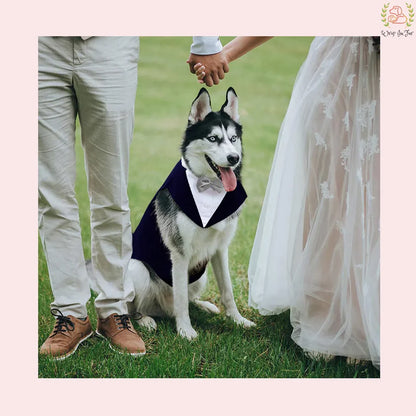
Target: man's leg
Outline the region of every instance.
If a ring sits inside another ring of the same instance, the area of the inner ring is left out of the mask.
[[[39,201],[39,232],[46,258],[54,300],[51,305],[56,321],[54,330],[41,348],[41,353],[51,355],[59,359],[65,358],[74,352],[79,344],[92,333],[91,326],[87,317],[86,303],[91,296],[85,266],[79,220],[78,206],[75,196],[75,135],[76,99],[72,85],[72,38],[39,38],[39,90],[38,153],[39,173],[38,177]]]
[[[51,306],[60,310],[63,315],[72,315],[78,318],[87,317],[86,304],[90,296],[90,292],[83,253],[77,201],[75,195],[75,133],[76,99],[71,83],[72,42],[70,38],[49,38],[39,38],[39,132],[38,154],[39,172],[39,231],[47,262],[54,299]]]
[[[85,41],[77,39],[75,48],[80,61],[74,73],[74,84],[79,104],[79,112],[87,173],[91,210],[91,249],[92,263],[99,292],[95,302],[99,319],[98,330],[103,335],[108,330],[100,325],[101,320],[115,327],[108,332],[121,328],[121,336],[133,334],[134,330],[129,320],[116,318],[128,314],[127,302],[133,300],[134,295],[133,286],[126,281],[126,273],[132,250],[132,239],[129,206],[127,192],[129,153],[134,124],[134,108],[137,84],[137,65],[139,49],[138,37],[94,37]],[[144,344],[138,342],[138,336],[134,333],[133,342],[109,341],[130,353],[141,355],[144,351]]]

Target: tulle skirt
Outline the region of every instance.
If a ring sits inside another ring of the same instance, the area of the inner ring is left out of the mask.
[[[289,309],[294,341],[305,350],[372,361],[378,368],[380,361],[379,333],[380,219],[379,120],[379,53],[372,38],[331,37],[314,39],[307,58],[298,73],[288,110],[281,128],[249,265],[249,304],[265,315],[278,314]]]

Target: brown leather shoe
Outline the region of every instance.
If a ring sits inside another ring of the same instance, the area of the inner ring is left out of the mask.
[[[119,315],[115,313],[104,319],[98,319],[98,321],[96,333],[109,341],[110,348],[117,352],[129,354],[133,356],[140,356],[145,355],[146,351],[144,342],[134,329],[132,324],[128,315]]]
[[[51,312],[56,318],[54,329],[50,335],[40,348],[40,353],[44,355],[48,355],[57,360],[62,360],[68,357],[74,353],[81,342],[85,340],[93,334],[90,322],[88,316],[85,320],[77,319],[71,315],[65,316],[57,309],[52,309]]]

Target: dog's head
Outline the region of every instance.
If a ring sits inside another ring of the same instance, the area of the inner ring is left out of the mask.
[[[181,150],[184,158],[190,170],[197,176],[220,177],[226,192],[233,191],[237,185],[237,181],[240,177],[242,158],[243,154],[242,147],[242,127],[239,123],[238,104],[238,98],[233,88],[227,89],[226,100],[219,112],[212,112],[209,92],[203,87],[192,104]]]

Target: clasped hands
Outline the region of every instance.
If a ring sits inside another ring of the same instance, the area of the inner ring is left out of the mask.
[[[210,55],[201,55],[191,54],[186,62],[189,64],[190,72],[196,75],[199,83],[203,84],[204,83],[209,87],[220,84],[220,80],[224,79],[225,75],[229,70],[227,55],[222,51],[218,53]]]

